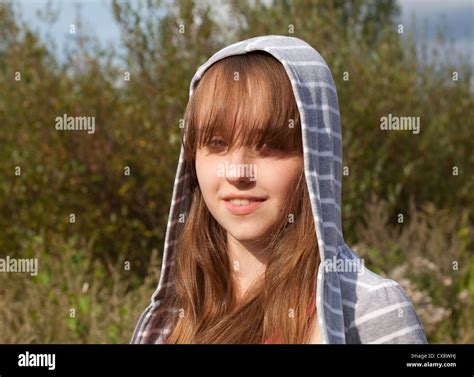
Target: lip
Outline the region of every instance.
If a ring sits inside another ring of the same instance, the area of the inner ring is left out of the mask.
[[[244,215],[249,214],[253,212],[259,208],[266,199],[255,198],[247,197],[233,197],[228,199],[224,199],[224,204],[229,211],[230,212],[235,215]],[[252,201],[247,205],[240,206],[234,205],[230,203],[230,199],[247,199]]]
[[[233,199],[245,199],[257,201],[263,201],[267,199],[268,198],[254,196],[248,195],[241,195],[235,194],[231,194],[224,197],[222,198],[227,201]]]

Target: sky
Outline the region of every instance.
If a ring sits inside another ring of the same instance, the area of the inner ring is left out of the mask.
[[[80,7],[83,23],[89,33],[97,35],[100,41],[105,44],[119,45],[120,35],[119,29],[113,18],[110,7],[110,0],[51,0],[54,9],[60,9],[60,16],[57,22],[48,29],[38,16],[37,11],[43,9],[49,0],[16,0],[15,5],[21,11],[23,18],[33,30],[37,30],[41,35],[45,35],[48,30],[57,46],[57,54],[61,59],[62,53],[62,46],[68,42],[69,30],[69,25],[75,22],[77,13]],[[426,37],[429,44],[434,43],[437,29],[440,24],[444,25],[447,36],[452,37],[456,50],[468,53],[471,65],[474,69],[474,0],[398,0],[401,7],[401,17],[400,22],[410,26],[412,17],[415,16],[416,30],[424,30],[422,25],[426,25]]]
[[[438,25],[444,25],[448,37],[452,38],[455,48],[459,51],[466,52],[470,57],[471,66],[474,68],[474,0],[399,0],[402,12],[401,18],[403,23],[409,24],[413,14],[416,18],[416,30],[423,30],[423,24],[427,22],[427,31],[426,36],[430,44],[434,44]]]

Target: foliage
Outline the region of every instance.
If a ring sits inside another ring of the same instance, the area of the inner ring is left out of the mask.
[[[430,203],[425,204],[421,210],[417,210],[413,199],[410,204],[410,209],[404,218],[404,224],[395,224],[389,219],[388,202],[378,201],[373,198],[367,205],[363,220],[356,229],[360,241],[354,247],[369,268],[400,283],[404,288],[414,304],[421,319],[429,341],[437,343],[472,343],[474,339],[474,260],[472,256],[472,245],[474,241],[474,231],[468,220],[468,211],[465,210],[454,216],[448,210],[438,210]]]
[[[151,292],[156,285],[158,274],[157,251],[151,254],[147,278],[138,280],[135,274],[126,268],[126,261],[117,260],[115,264],[105,265],[91,258],[91,246],[83,239],[74,236],[68,239],[57,236],[47,245],[43,234],[23,240],[20,252],[23,258],[38,258],[38,272],[36,276],[26,273],[9,272],[0,274],[0,291],[2,295],[2,304],[0,308],[0,343],[128,343],[141,310],[149,304]]]
[[[113,1],[110,9],[122,33],[119,50],[100,45],[95,35],[88,35],[78,19],[76,34],[69,37],[64,61],[58,58],[53,47],[25,23],[9,1],[0,4],[0,256],[40,255],[41,274],[36,279],[0,274],[2,303],[0,314],[7,317],[0,336],[1,342],[127,342],[134,324],[154,288],[149,276],[150,249],[162,250],[180,144],[180,123],[188,98],[189,83],[197,68],[217,50],[233,42],[258,35],[279,34],[301,37],[316,48],[329,64],[337,86],[343,133],[344,165],[349,167],[349,175],[343,177],[343,223],[347,244],[361,244],[361,250],[375,269],[401,280],[413,293],[427,323],[430,341],[464,342],[473,341],[472,321],[460,308],[473,291],[472,234],[474,219],[473,155],[474,143],[472,67],[464,59],[450,60],[450,45],[441,38],[434,54],[415,36],[410,25],[404,25],[404,34],[397,33],[398,5],[393,1],[249,1],[223,0],[219,7],[210,2],[149,0],[136,2]],[[420,116],[421,132],[417,135],[407,131],[381,131],[379,119],[389,113],[399,116]],[[60,132],[54,128],[56,116],[95,116],[96,132]],[[397,214],[424,214],[428,205],[432,208],[423,222],[396,223]],[[371,219],[367,204],[373,196],[380,214]],[[455,275],[447,266],[456,258],[463,262]],[[68,319],[68,307],[77,307],[77,320]],[[449,321],[429,321],[448,316],[435,308],[449,311]],[[130,260],[132,270],[125,272],[122,263]],[[453,82],[453,72],[458,72],[459,80]],[[75,214],[76,222],[70,222],[70,214]],[[433,262],[440,271],[431,271]],[[15,80],[18,71],[22,80]]]

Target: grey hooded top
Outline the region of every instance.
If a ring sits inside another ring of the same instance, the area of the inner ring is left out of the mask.
[[[317,274],[316,304],[322,344],[363,343],[427,343],[423,328],[410,300],[401,286],[396,282],[382,277],[364,268],[337,268],[337,266],[356,266],[360,260],[352,250],[346,245],[342,234],[341,217],[342,140],[337,92],[330,70],[321,55],[309,44],[295,37],[271,35],[248,39],[231,45],[220,50],[198,69],[190,84],[190,97],[206,69],[219,60],[229,56],[259,50],[267,51],[282,64],[291,82],[300,115],[302,132],[305,175],[311,202],[321,261]],[[159,306],[168,289],[173,286],[170,273],[170,263],[181,224],[178,220],[178,216],[187,212],[190,203],[189,184],[189,170],[181,147],[166,234],[160,280],[149,305],[138,320],[131,343],[163,343],[170,330],[164,327],[153,311]]]

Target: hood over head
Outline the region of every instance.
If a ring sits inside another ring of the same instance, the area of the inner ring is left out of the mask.
[[[282,64],[290,80],[300,116],[305,178],[310,198],[321,262],[317,274],[316,306],[321,339],[322,343],[346,343],[346,331],[347,323],[343,313],[343,300],[341,290],[341,280],[337,272],[325,271],[325,260],[335,260],[340,252],[344,254],[351,253],[343,241],[341,223],[342,140],[337,92],[330,70],[325,61],[315,49],[303,40],[293,37],[273,35],[268,35],[245,40],[228,46],[215,53],[209,60],[199,67],[191,82],[189,94],[190,98],[204,73],[212,64],[228,56],[244,54],[253,51],[265,51],[270,54]],[[154,325],[154,311],[173,284],[170,277],[170,261],[179,231],[179,215],[187,212],[191,201],[189,168],[184,157],[183,146],[181,148],[165,240],[161,274],[158,286],[152,297],[151,304],[145,309],[138,322],[131,343],[162,343],[168,329],[158,328]]]

